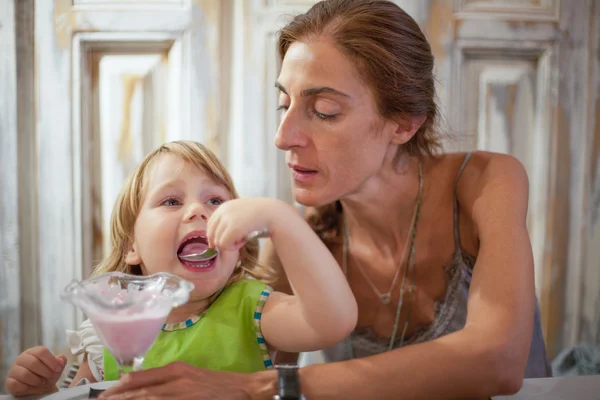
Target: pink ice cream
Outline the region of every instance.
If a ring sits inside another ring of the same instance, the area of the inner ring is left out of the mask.
[[[102,341],[113,356],[119,362],[125,364],[137,357],[143,357],[148,350],[152,345],[159,333],[165,321],[168,314],[158,314],[144,313],[139,315],[125,316],[112,316],[107,314],[89,315],[90,319]]]
[[[103,343],[120,365],[131,365],[134,359],[142,359],[154,342],[173,307],[176,307],[187,302],[194,285],[174,275],[164,272],[146,276],[138,276],[116,272],[112,272],[93,277],[80,282],[72,281],[61,294],[62,298],[80,307],[90,319]]]
[[[87,314],[104,344],[119,363],[126,364],[134,359],[143,357],[155,340],[172,308],[170,301],[152,291],[124,290],[117,287],[108,288],[98,285],[97,287],[92,286],[88,289],[109,300],[111,304],[117,305],[133,301],[131,306],[120,309],[89,309]]]

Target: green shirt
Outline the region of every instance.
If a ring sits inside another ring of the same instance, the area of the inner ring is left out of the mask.
[[[271,291],[270,287],[260,281],[247,279],[234,284],[225,289],[195,323],[190,320],[180,324],[184,328],[175,330],[162,330],[144,358],[142,368],[147,369],[163,366],[175,361],[183,361],[197,367],[214,370],[247,373],[272,368],[272,363],[261,330],[260,322],[263,306]],[[104,381],[118,380],[118,370],[116,361],[105,347],[104,352]]]

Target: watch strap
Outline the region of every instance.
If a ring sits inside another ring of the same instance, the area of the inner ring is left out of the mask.
[[[276,399],[281,400],[300,400],[304,398],[301,392],[299,375],[298,374],[298,366],[291,364],[283,364],[275,366],[278,373],[278,386]]]

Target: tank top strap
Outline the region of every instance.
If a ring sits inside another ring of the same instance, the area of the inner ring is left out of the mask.
[[[465,157],[455,179],[453,192],[454,190],[453,213],[453,229],[455,246],[455,250],[460,253],[462,248],[460,239],[459,220],[459,207],[457,193],[458,183],[461,176],[467,164],[471,157],[472,153],[471,151],[465,155]]]

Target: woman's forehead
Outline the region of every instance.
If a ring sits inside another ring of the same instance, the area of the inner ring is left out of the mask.
[[[295,42],[291,44],[284,58],[278,81],[285,89],[291,95],[311,87],[330,87],[338,91],[346,93],[353,97],[362,95],[369,90],[359,75],[358,70],[348,58],[334,46],[331,41],[324,39],[317,39],[305,42]]]

